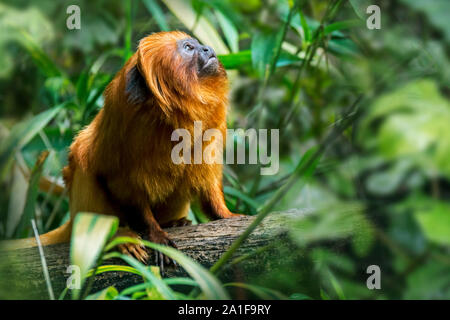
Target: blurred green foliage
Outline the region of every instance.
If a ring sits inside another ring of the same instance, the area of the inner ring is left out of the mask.
[[[450,102],[449,22],[450,2],[443,0],[419,0],[372,1],[381,7],[382,30],[368,30],[365,25],[367,1],[301,1],[283,0],[221,1],[185,0],[75,1],[81,7],[81,30],[67,30],[66,9],[73,1],[4,0],[0,5],[0,182],[0,239],[30,233],[30,225],[20,217],[30,208],[26,192],[34,186],[23,173],[25,167],[30,171],[41,151],[50,150],[42,174],[61,184],[61,169],[66,163],[67,149],[76,133],[91,120],[102,106],[104,88],[134,50],[138,40],[153,31],[181,29],[214,47],[230,75],[231,91],[228,124],[230,128],[280,128],[280,172],[273,176],[259,176],[259,165],[230,165],[225,168],[224,180],[227,205],[233,211],[254,214],[270,205],[273,210],[300,208],[307,210],[308,216],[292,223],[288,236],[298,250],[286,250],[286,261],[275,264],[262,274],[250,275],[247,284],[228,284],[246,289],[247,297],[276,297],[338,299],[450,299],[450,233]],[[68,217],[67,198],[39,192],[32,206],[39,230],[43,233],[63,223]],[[172,297],[165,284],[147,273],[157,284],[151,294],[142,294],[150,285],[119,293],[113,286],[87,298],[117,298],[126,295],[134,299]],[[368,290],[366,268],[374,263],[382,269],[382,290]],[[192,217],[200,222],[206,219],[193,207]],[[304,167],[306,160],[315,152],[315,161]],[[236,144],[247,143],[241,136],[235,136]],[[341,130],[332,130],[345,122]]]

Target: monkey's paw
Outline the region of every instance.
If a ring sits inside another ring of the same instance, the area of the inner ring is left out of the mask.
[[[246,216],[245,214],[231,213],[231,212],[224,217],[225,219],[232,218],[244,217]]]
[[[118,245],[118,249],[122,254],[126,254],[135,258],[145,264],[147,264],[149,257],[148,251],[146,247],[142,244],[129,243],[126,243]],[[135,238],[141,240],[140,236],[139,236],[135,233],[131,231],[129,231],[125,233],[121,233],[120,236],[127,236]]]
[[[181,219],[168,222],[169,223],[164,224],[164,227],[176,227],[187,226],[192,224],[192,221],[187,219],[188,218],[181,218]]]
[[[161,230],[162,231],[152,232],[148,235],[149,241],[159,244],[169,246],[175,248],[177,248],[176,244],[171,240],[166,232]],[[160,272],[163,273],[164,271],[164,266],[172,264],[172,265],[176,265],[176,262],[167,256],[160,252],[156,250],[152,250],[154,251],[155,259],[155,264],[160,267]]]

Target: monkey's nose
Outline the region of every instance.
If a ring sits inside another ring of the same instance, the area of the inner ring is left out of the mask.
[[[211,47],[203,45],[200,49],[204,55],[208,57],[208,58],[215,57],[216,55],[214,51]]]

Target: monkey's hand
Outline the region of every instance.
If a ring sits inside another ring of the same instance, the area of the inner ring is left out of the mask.
[[[149,257],[147,248],[142,244],[129,243],[126,243],[118,245],[118,249],[122,254],[126,254],[136,258],[143,263],[147,263]],[[141,237],[136,233],[128,228],[120,228],[116,235],[116,237],[124,236],[134,238],[141,240]]]
[[[177,248],[176,244],[171,240],[166,232],[162,230],[152,230],[152,232],[149,232],[148,237],[149,241],[153,242],[154,243],[169,246],[175,248]],[[160,267],[160,272],[163,273],[164,271],[164,267],[165,265],[169,265],[171,264],[176,265],[176,262],[167,256],[162,253],[158,251],[154,250],[155,258],[155,264]]]

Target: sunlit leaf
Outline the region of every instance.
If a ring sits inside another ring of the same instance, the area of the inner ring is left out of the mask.
[[[96,264],[106,242],[116,231],[118,227],[118,217],[88,213],[78,213],[75,217],[73,223],[71,241],[70,256],[71,264],[80,267],[81,283],[84,282],[90,268]],[[80,290],[73,289],[72,291],[74,299],[79,297]]]
[[[437,201],[437,200],[424,197],[413,199],[416,201],[412,205],[415,209],[415,213],[414,215],[426,236],[427,238],[436,243],[448,246],[450,245],[450,204],[442,201]]]

